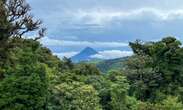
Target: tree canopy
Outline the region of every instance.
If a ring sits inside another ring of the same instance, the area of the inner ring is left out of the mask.
[[[166,37],[159,41],[155,42],[143,42],[139,40],[129,43],[130,46],[134,53],[132,56],[128,57],[126,62],[122,65],[123,69],[115,70],[106,73],[102,73],[94,64],[82,63],[74,63],[68,58],[61,59],[56,56],[47,48],[42,45],[38,40],[44,36],[45,29],[41,27],[41,20],[35,20],[30,13],[30,7],[25,0],[0,0],[0,110],[183,110],[183,48],[180,41],[173,37]],[[38,32],[38,36],[36,38],[32,39],[25,37],[28,32]]]

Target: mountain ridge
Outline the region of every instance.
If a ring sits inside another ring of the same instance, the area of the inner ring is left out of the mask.
[[[85,48],[79,53],[72,57],[71,58],[72,61],[76,63],[83,61],[88,61],[94,59],[90,57],[93,55],[99,54],[98,53],[98,52],[92,48],[91,47],[87,47]]]

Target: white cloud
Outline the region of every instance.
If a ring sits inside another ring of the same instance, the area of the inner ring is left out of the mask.
[[[91,58],[108,59],[112,59],[124,57],[129,56],[130,56],[134,53],[132,51],[128,51],[114,50],[105,50],[103,51],[98,52],[98,54],[94,55],[91,56]],[[79,52],[72,51],[70,52],[64,52],[58,53],[54,53],[54,55],[56,55],[60,58],[66,57],[69,58],[79,53]]]
[[[53,53],[53,54],[58,56],[60,58],[66,57],[69,58],[79,53],[77,52],[64,52],[60,53]]]
[[[130,56],[134,53],[132,51],[128,51],[114,50],[107,50],[105,51],[101,51],[97,54],[90,57],[94,58],[105,59],[112,59],[124,57],[129,56]]]
[[[161,10],[154,8],[139,8],[141,9],[127,10],[129,11],[117,10],[105,10],[107,9],[99,10],[95,9],[87,10],[78,10],[78,11],[73,13],[72,16],[74,16],[73,19],[74,20],[82,21],[84,23],[94,24],[103,25],[106,23],[110,23],[112,21],[117,19],[118,20],[131,20],[144,19],[148,19],[160,21],[172,20],[177,19],[183,19],[183,9],[171,10],[164,11],[166,10]]]
[[[106,42],[92,41],[94,42],[86,41],[79,41],[65,40],[61,40],[51,39],[47,37],[46,37],[42,39],[41,38],[41,43],[47,46],[56,46],[71,47],[85,47],[89,46],[90,47],[103,47],[108,48],[123,47],[127,47],[128,45],[128,43],[120,42]]]

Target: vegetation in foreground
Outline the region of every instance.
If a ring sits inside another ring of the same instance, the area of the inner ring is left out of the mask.
[[[65,58],[61,60],[52,54],[50,50],[40,44],[37,40],[41,38],[45,29],[38,31],[39,35],[36,39],[31,39],[21,38],[25,33],[38,30],[41,23],[40,21],[34,21],[32,17],[28,13],[30,9],[24,0],[0,0],[0,70],[0,110],[183,110],[183,55],[183,49],[180,41],[179,41],[173,37],[168,37],[156,42],[143,42],[139,41],[131,42],[130,45],[134,53],[134,55],[128,58],[124,65],[123,70],[116,71],[114,70],[102,75],[95,65],[82,63],[80,64],[73,64],[70,59]]]

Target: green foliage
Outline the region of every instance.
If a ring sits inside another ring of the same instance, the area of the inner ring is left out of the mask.
[[[147,67],[146,65],[151,59],[149,57],[143,56],[131,56],[133,57],[129,58],[127,62],[126,61],[127,66],[125,70],[126,75],[128,79],[130,82],[131,86],[129,91],[130,95],[134,96],[142,101],[147,101],[145,100],[149,99],[153,100],[155,97],[157,87],[158,88],[162,81],[162,77],[161,74],[155,72],[151,67]]]
[[[154,101],[158,101],[163,100],[166,95],[178,95],[179,93],[178,89],[181,87],[183,83],[181,79],[183,78],[182,76],[183,70],[181,67],[183,66],[183,59],[182,61],[183,55],[183,49],[181,46],[181,42],[172,37],[167,37],[158,42],[151,42],[145,43],[137,41],[133,43],[130,43],[130,45],[135,54],[135,55],[130,58],[127,64],[126,74],[131,84],[131,89],[130,93],[135,96],[139,99],[143,101],[148,101],[146,100]]]
[[[46,107],[47,94],[48,94],[47,90],[47,86],[45,82],[37,74],[33,74],[30,76],[13,76],[6,78],[2,81],[0,83],[0,109],[3,110],[34,110],[32,109],[40,110],[44,110]]]
[[[99,76],[90,76],[86,79],[85,83],[91,85],[97,90],[99,94],[98,93],[98,97],[100,97],[100,105],[102,106],[102,110],[108,110],[112,109],[111,104],[110,104],[112,100],[111,91],[110,89],[111,83],[109,83],[105,76],[101,75]]]
[[[126,102],[127,110],[138,110],[139,104],[139,102],[136,98],[127,96]]]
[[[48,67],[43,63],[39,62],[38,58],[35,53],[35,52],[40,46],[39,45],[35,47],[34,43],[36,44],[36,45],[40,43],[33,42],[31,40],[27,40],[28,44],[32,44],[32,47],[28,45],[25,43],[12,49],[11,52],[11,56],[10,58],[11,62],[9,62],[5,69],[6,73],[4,79],[0,81],[0,109],[3,110],[13,110],[11,109],[18,110],[24,109],[28,110],[32,110],[35,109],[44,110],[46,107],[48,91],[47,69]],[[23,48],[20,46],[24,46]]]
[[[68,71],[72,71],[74,69],[74,65],[72,61],[71,60],[71,59],[65,57],[62,59],[62,63],[59,65],[60,69],[61,72]]]
[[[139,102],[138,105],[138,109],[136,110],[165,110],[167,109],[163,109],[162,106],[155,104],[154,104],[147,102]]]
[[[96,59],[98,60],[95,59],[90,61],[88,61],[85,63],[91,64],[95,64],[99,70],[103,73],[106,73],[112,70],[119,70],[119,71],[123,69],[124,64],[123,64],[128,58],[129,57],[125,57],[123,58],[119,58],[107,60],[100,60]]]
[[[183,110],[183,104],[180,102],[179,102],[177,97],[168,96],[168,98],[162,101],[164,102],[162,102],[163,108],[165,110]]]
[[[73,64],[71,59],[65,58],[61,60],[52,54],[52,53],[48,48],[44,47],[36,40],[43,36],[44,29],[38,32],[40,36],[35,39],[24,39],[20,37],[27,32],[37,30],[40,24],[40,21],[34,22],[30,16],[26,18],[27,12],[22,12],[22,14],[15,14],[19,11],[25,11],[23,8],[30,9],[24,0],[0,0],[0,70],[0,110],[183,110],[183,55],[183,50],[180,41],[172,37],[168,37],[156,42],[145,42],[138,41],[129,44],[135,54],[129,58],[127,62],[123,63],[126,58],[105,61],[99,64],[94,64],[98,61],[92,64],[87,63]],[[104,72],[110,71],[106,74],[102,74],[97,67],[98,67]],[[4,4],[6,3],[15,7],[10,8]],[[10,17],[15,17],[18,19],[11,21]],[[13,15],[9,16],[7,15],[13,11]],[[18,25],[23,21],[24,21],[22,25]],[[123,69],[123,73],[119,71]]]
[[[107,78],[109,81],[109,83],[111,83],[110,87],[111,101],[110,103],[112,108],[110,109],[115,110],[127,110],[127,93],[129,86],[125,76],[123,74],[116,71],[112,71],[108,73]]]
[[[138,110],[183,110],[183,105],[180,101],[179,102],[177,97],[176,97],[169,96],[161,102],[159,103],[154,104],[147,102],[140,102],[138,105]]]
[[[97,92],[92,86],[83,84],[84,83],[77,82],[74,82],[70,83],[63,83],[55,86],[52,92],[53,92],[54,96],[52,97],[51,97],[53,104],[49,104],[52,105],[48,108],[51,110],[87,110],[101,110],[100,108],[99,101],[99,97],[97,96]]]
[[[55,77],[52,81],[49,89],[50,89],[49,107],[47,107],[51,110],[85,110],[85,109],[89,110],[93,110],[93,109],[97,110],[101,110],[101,106],[99,102],[100,100],[99,96],[98,98],[98,93],[96,89],[91,85],[85,83],[85,82],[87,78],[96,74],[96,76],[99,76],[99,72],[96,68],[95,66],[88,65],[82,64],[74,65],[74,68],[72,65],[74,64],[69,63],[69,64],[64,66],[64,71],[59,71],[61,72],[57,73]],[[65,62],[69,60],[64,59],[66,60],[62,62],[64,62],[66,64]],[[67,70],[65,67],[68,67]],[[69,68],[72,67],[73,69]]]
[[[80,63],[81,64],[77,64],[74,70],[74,74],[75,73],[78,75],[99,75],[100,73],[100,72],[96,67],[96,66],[92,64]]]
[[[100,99],[100,104],[102,105],[102,109],[105,110],[131,110],[133,107],[134,102],[128,97],[128,90],[129,86],[125,76],[121,73],[116,71],[112,71],[105,75],[95,76],[90,76],[86,81],[86,83],[91,85],[98,91]]]

